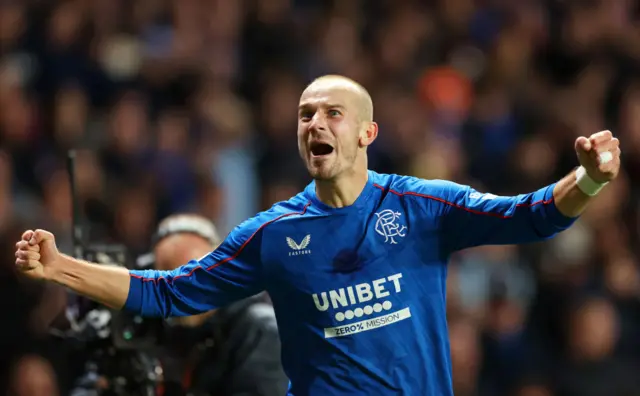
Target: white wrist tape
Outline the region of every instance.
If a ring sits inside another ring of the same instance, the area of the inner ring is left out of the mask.
[[[587,173],[584,167],[580,166],[576,171],[576,182],[579,189],[586,194],[590,196],[596,196],[608,182],[602,183],[597,182],[592,179]]]

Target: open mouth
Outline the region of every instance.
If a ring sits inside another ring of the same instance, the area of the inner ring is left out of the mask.
[[[311,153],[312,155],[317,157],[319,156],[323,156],[331,154],[334,150],[334,148],[330,145],[326,143],[317,142],[313,142],[310,147]]]

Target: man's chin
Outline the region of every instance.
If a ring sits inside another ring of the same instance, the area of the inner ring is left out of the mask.
[[[332,168],[325,166],[309,166],[308,170],[311,176],[315,180],[321,181],[325,181],[332,180],[335,176],[334,172]]]

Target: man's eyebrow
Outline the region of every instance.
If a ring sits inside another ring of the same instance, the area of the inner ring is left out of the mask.
[[[343,105],[339,104],[322,104],[318,107],[327,108],[336,108],[343,109],[347,108]],[[314,105],[310,103],[306,103],[299,105],[298,110],[305,110],[315,106]]]
[[[345,107],[344,105],[338,104],[328,104],[326,105],[325,106],[325,107],[330,108],[337,108],[344,109]]]

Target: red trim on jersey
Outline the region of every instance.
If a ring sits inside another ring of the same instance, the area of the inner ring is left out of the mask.
[[[255,236],[258,232],[268,225],[285,217],[296,215],[304,215],[312,202],[308,202],[304,207],[302,211],[286,213],[262,224],[238,249],[234,254],[206,268],[201,266],[196,267],[186,274],[182,274],[171,278],[167,278],[167,281],[172,281],[184,277],[190,277],[197,269],[202,269],[209,271],[238,257],[242,251]],[[130,274],[132,277],[140,279],[143,281],[158,281],[166,278],[165,277],[153,278],[146,278],[140,275]]]
[[[430,195],[413,192],[404,192],[404,193],[389,189],[389,192],[398,196],[405,196],[407,195],[420,197],[433,200],[474,214],[490,216],[506,219],[513,216],[509,216],[492,212],[480,211],[468,208],[444,199]],[[546,200],[541,200],[531,203],[520,203],[515,206],[519,207],[532,207],[541,204],[545,205],[553,202],[553,198]],[[374,184],[374,186],[384,191],[385,189],[382,185]]]

